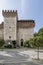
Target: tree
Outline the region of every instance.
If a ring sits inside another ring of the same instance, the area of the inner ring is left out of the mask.
[[[37,54],[37,58],[39,61],[39,53],[40,47],[43,47],[43,28],[42,28],[38,31],[39,32],[34,34],[34,38],[30,39],[29,42],[32,47],[37,47],[37,51],[38,49]]]
[[[4,39],[0,39],[0,47],[2,47],[5,42],[4,43]]]
[[[43,37],[43,28],[41,28],[38,33],[38,35]]]
[[[34,37],[38,36],[38,33],[35,32],[34,35]]]
[[[29,41],[29,43],[32,49],[34,46],[34,38],[31,38]]]
[[[38,50],[37,53],[37,58],[39,61],[39,50],[41,46],[42,48],[43,44],[43,38],[39,36],[36,38],[36,45]]]
[[[30,47],[29,40],[26,40],[24,43],[24,47]]]
[[[37,48],[37,58],[39,61],[39,51],[41,46],[42,48],[43,44],[43,38],[41,36],[37,36],[29,40],[30,46],[34,48]]]

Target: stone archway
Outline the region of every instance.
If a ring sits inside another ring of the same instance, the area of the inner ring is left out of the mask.
[[[21,46],[23,46],[23,39],[21,39]]]

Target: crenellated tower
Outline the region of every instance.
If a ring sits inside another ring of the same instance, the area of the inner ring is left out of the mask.
[[[17,19],[18,21],[17,9],[16,11],[12,10],[2,10],[2,12],[4,19],[4,40],[7,41],[16,41],[17,39]]]

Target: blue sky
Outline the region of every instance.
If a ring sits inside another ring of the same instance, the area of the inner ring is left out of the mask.
[[[1,0],[0,3],[0,24],[3,20],[2,14],[2,10],[6,10],[4,9],[9,10],[18,10],[18,18],[21,19],[31,19],[35,20],[35,25],[36,23],[34,31],[37,32],[38,32],[38,31],[42,26],[43,28],[43,0]]]

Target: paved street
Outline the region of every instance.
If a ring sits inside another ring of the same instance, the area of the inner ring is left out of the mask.
[[[2,50],[4,51],[0,50],[0,65],[4,65],[2,64],[7,65],[43,65],[43,62],[39,62],[32,59],[33,58],[37,58],[37,50],[32,50],[28,49],[30,50],[26,49],[14,49],[10,50]],[[40,54],[40,58],[43,59],[43,52],[41,53]]]

